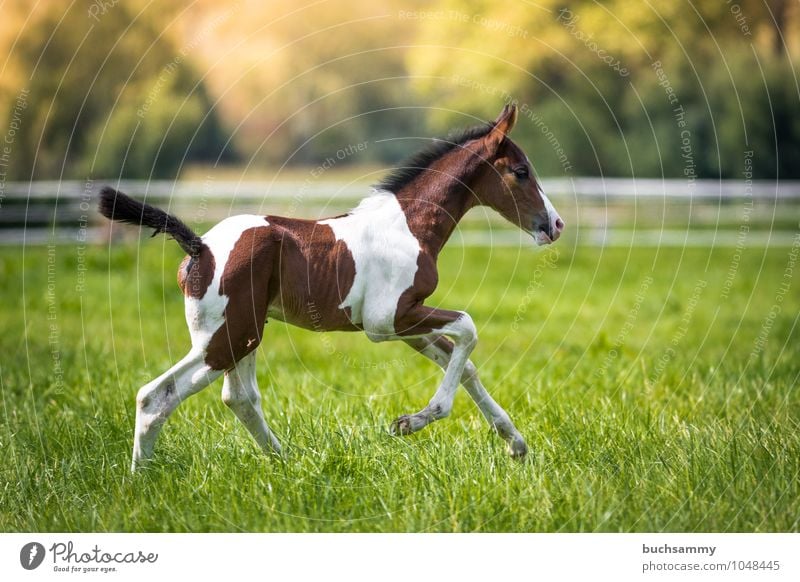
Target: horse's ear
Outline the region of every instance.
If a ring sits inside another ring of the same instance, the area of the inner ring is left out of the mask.
[[[494,126],[487,136],[487,142],[491,149],[496,149],[503,141],[512,130],[516,122],[518,115],[517,107],[513,104],[506,104],[494,124]]]

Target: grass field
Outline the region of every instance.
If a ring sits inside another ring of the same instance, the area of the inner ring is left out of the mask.
[[[136,389],[180,359],[188,347],[181,296],[174,281],[180,254],[175,243],[156,238],[136,246],[78,248],[68,246],[0,249],[1,301],[0,530],[7,531],[795,531],[800,530],[800,398],[796,389],[800,367],[798,282],[792,279],[792,249],[682,249],[572,248],[566,243],[546,251],[510,248],[448,248],[441,261],[441,285],[432,303],[469,311],[479,326],[480,341],[473,357],[488,388],[507,409],[532,448],[526,463],[512,462],[462,390],[451,417],[407,439],[388,436],[387,425],[399,414],[419,410],[431,396],[442,373],[402,344],[371,344],[363,335],[310,333],[270,321],[259,354],[259,380],[266,417],[287,449],[283,460],[261,457],[246,431],[219,400],[221,380],[182,405],[161,433],[153,465],[135,475],[128,473]]]

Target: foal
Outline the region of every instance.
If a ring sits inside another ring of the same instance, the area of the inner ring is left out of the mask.
[[[363,331],[373,341],[401,340],[442,367],[445,376],[428,405],[415,414],[399,416],[392,424],[391,433],[406,436],[449,414],[458,385],[462,383],[493,429],[507,441],[511,456],[523,458],[528,448],[507,414],[486,391],[469,356],[477,342],[476,328],[468,313],[428,307],[423,303],[437,288],[437,257],[459,220],[472,207],[485,204],[531,235],[539,246],[557,240],[565,225],[540,188],[524,153],[508,136],[518,117],[515,106],[506,106],[495,121],[476,127],[422,151],[378,184],[374,192],[346,215],[319,221],[270,216],[240,215],[223,219],[201,238],[177,218],[107,187],[101,193],[99,209],[106,218],[150,227],[172,236],[187,254],[178,271],[178,282],[185,296],[185,314],[193,345],[188,354],[168,371],[138,390],[132,468],[151,456],[159,430],[178,404],[224,374],[222,398],[265,451],[280,452],[280,444],[264,420],[255,373],[256,352],[268,316],[313,331]]]

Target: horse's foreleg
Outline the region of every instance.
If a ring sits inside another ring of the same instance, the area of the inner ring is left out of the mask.
[[[468,360],[464,368],[461,378],[461,382],[492,428],[508,443],[509,451],[512,457],[521,458],[527,454],[527,447],[523,437],[516,428],[507,413],[492,397],[480,381],[477,370],[472,361]],[[443,368],[447,370],[454,348],[453,342],[442,336],[425,337],[405,339],[404,341],[417,351]]]
[[[446,335],[453,339],[453,348],[445,367],[445,374],[442,382],[426,407],[418,413],[399,417],[392,423],[391,430],[394,434],[409,434],[417,431],[434,421],[448,416],[452,408],[454,397],[469,357],[477,342],[477,331],[471,318],[467,313],[418,306],[396,319],[395,325],[399,339],[432,335]]]
[[[280,453],[281,449],[280,443],[269,428],[263,416],[260,393],[257,386],[255,365],[257,352],[253,351],[238,361],[233,369],[226,372],[222,393],[222,400],[234,413],[245,426],[262,449],[266,452]]]

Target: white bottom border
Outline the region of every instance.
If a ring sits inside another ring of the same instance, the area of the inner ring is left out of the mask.
[[[800,534],[55,534],[0,534],[0,580],[108,580],[119,581],[194,576],[204,580],[258,574],[260,579],[291,580],[404,581],[433,579],[488,582],[512,577],[516,580],[771,580],[800,580]],[[23,562],[30,566],[39,561],[36,569],[25,569]]]

